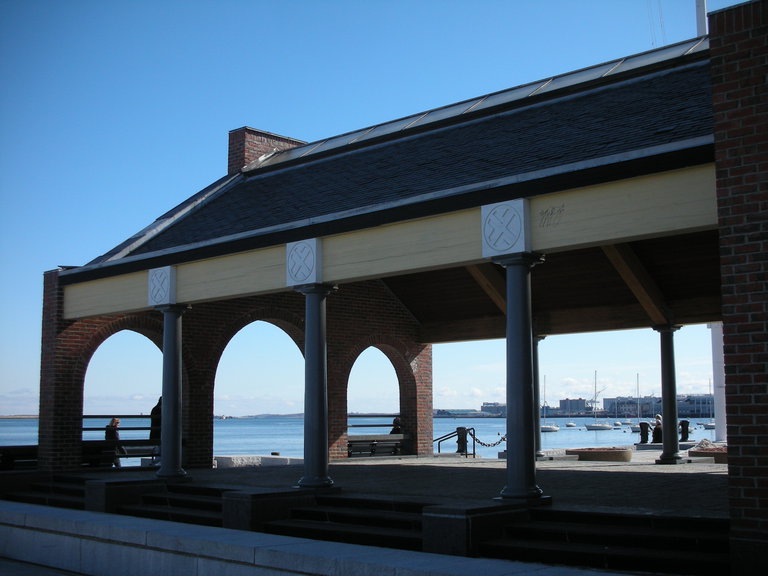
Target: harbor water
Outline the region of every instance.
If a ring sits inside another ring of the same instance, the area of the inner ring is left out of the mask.
[[[303,458],[304,425],[302,416],[270,416],[264,417],[214,419],[214,455],[268,455],[274,452],[286,457]],[[630,425],[619,425],[607,430],[589,431],[584,427],[593,420],[582,418],[549,418],[541,423],[558,425],[560,431],[541,433],[541,450],[590,447],[631,445],[640,441],[640,434],[631,432]],[[477,457],[497,458],[499,452],[506,448],[506,443],[501,440],[506,431],[506,421],[502,418],[441,418],[433,419],[434,429],[433,438],[437,439],[462,427],[473,429],[475,438],[480,442],[475,444]],[[28,445],[37,443],[38,420],[34,418],[0,418],[0,445]],[[391,427],[391,419],[379,417],[350,418],[350,435],[388,433]],[[149,426],[149,418],[123,420],[120,434],[122,439],[147,438],[148,430],[128,430],[124,428]],[[715,431],[704,429],[701,422],[691,421],[690,441],[697,442],[703,439],[713,441]],[[439,451],[445,453],[455,452],[457,448],[456,439],[452,438],[440,443]],[[83,432],[84,440],[97,440],[105,438],[101,430]],[[86,426],[103,429],[109,419],[88,421]],[[473,448],[469,437],[469,451]],[[569,421],[576,426],[567,427]],[[435,441],[435,453],[439,444]],[[126,465],[135,464],[126,460]]]

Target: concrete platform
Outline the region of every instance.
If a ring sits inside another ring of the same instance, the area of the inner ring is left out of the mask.
[[[656,465],[661,450],[644,449],[633,453],[631,462],[584,462],[565,457],[561,459],[557,451],[550,453],[553,460],[537,461],[537,481],[544,494],[551,496],[553,507],[625,512],[632,511],[684,516],[728,517],[727,484],[727,464],[715,464],[712,458],[687,458],[685,451],[679,465]],[[335,484],[345,492],[400,496],[487,501],[497,497],[506,484],[505,461],[498,459],[477,459],[442,455],[438,457],[414,457],[410,456],[349,459],[331,463],[329,473]],[[283,488],[294,485],[302,475],[302,466],[271,466],[188,471],[194,481],[276,488]]]
[[[483,574],[487,576],[522,574],[545,576],[620,574],[614,572],[387,549],[161,521],[0,501],[0,557],[23,562],[9,566],[25,576],[48,574],[34,571],[41,560],[40,549],[47,550],[45,560],[51,568],[85,574],[188,573],[203,574],[407,575],[411,576]],[[727,517],[727,467],[707,459],[683,459],[679,465],[656,465],[659,451],[645,450],[634,453],[632,462],[582,462],[550,455],[553,459],[537,463],[537,482],[556,508],[693,517]],[[342,493],[425,498],[434,501],[486,504],[498,496],[505,484],[505,461],[443,456],[439,457],[361,458],[335,462],[330,466],[330,476]],[[302,465],[282,465],[189,470],[186,482],[281,490],[292,488],[303,474]],[[154,478],[153,470],[112,471],[87,475],[129,479]]]

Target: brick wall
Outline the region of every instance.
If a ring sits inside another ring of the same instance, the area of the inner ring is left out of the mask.
[[[420,454],[432,454],[432,363],[431,346],[417,343],[417,324],[411,315],[380,280],[344,285],[327,299],[328,322],[329,434],[332,458],[346,456],[347,387],[348,379],[355,360],[368,346],[374,346],[383,352],[392,363],[400,384],[400,412],[404,430],[411,438],[411,451]]]
[[[302,141],[277,135],[247,127],[243,127],[229,132],[228,165],[228,174],[234,174],[240,171],[244,166],[275,149],[284,150],[304,144]]]
[[[347,395],[348,378],[355,361],[368,346],[378,347],[392,362],[400,384],[401,412],[406,430],[414,440],[411,450],[426,455],[432,451],[432,366],[431,347],[416,343],[417,324],[410,314],[380,281],[371,281],[343,286],[327,297],[327,315],[330,457],[346,457]],[[79,467],[84,376],[91,357],[100,344],[117,331],[128,329],[143,334],[162,347],[162,315],[155,311],[133,314],[94,317],[75,321],[62,320],[63,294],[58,283],[58,271],[45,274],[41,374],[40,431],[41,468],[57,470]],[[184,439],[183,466],[208,468],[212,460],[214,388],[217,367],[226,346],[239,330],[257,320],[267,321],[284,330],[303,353],[304,295],[290,291],[283,293],[196,304],[182,316],[182,430]]]
[[[432,383],[431,347],[416,344],[417,325],[410,314],[381,282],[372,281],[342,286],[326,299],[327,319],[329,440],[331,458],[346,458],[347,426],[347,392],[349,375],[356,359],[370,345],[381,350],[392,362],[400,384],[401,412],[407,430],[415,442],[411,449],[421,454],[432,453]],[[304,296],[296,292],[286,292],[196,305],[184,315],[182,323],[185,373],[186,378],[184,393],[190,400],[184,403],[189,413],[185,413],[185,458],[188,466],[207,466],[212,456],[212,429],[213,400],[216,368],[226,345],[241,328],[257,320],[267,321],[284,330],[294,341],[303,354]]]
[[[723,326],[729,457],[729,492],[732,526],[732,554],[736,573],[754,572],[757,567],[768,570],[764,552],[768,537],[768,78],[768,2],[760,0],[710,14],[710,40],[721,261]]]

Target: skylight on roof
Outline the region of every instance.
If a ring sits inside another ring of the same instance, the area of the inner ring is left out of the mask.
[[[276,153],[248,167],[246,172],[296,159],[313,155],[356,143],[365,141],[459,116],[467,113],[499,106],[540,94],[552,92],[605,77],[652,65],[661,62],[708,49],[709,45],[707,37],[702,37],[606,63],[600,64],[590,67],[461,102],[326,139]]]

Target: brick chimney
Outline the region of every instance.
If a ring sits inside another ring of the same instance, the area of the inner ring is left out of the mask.
[[[244,166],[275,149],[284,150],[305,144],[306,142],[273,134],[248,127],[243,127],[229,132],[228,167],[228,175],[239,172]]]

